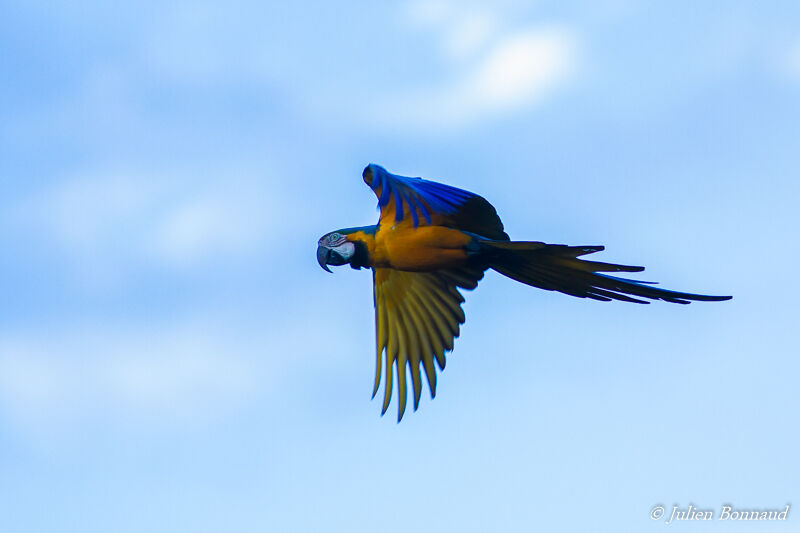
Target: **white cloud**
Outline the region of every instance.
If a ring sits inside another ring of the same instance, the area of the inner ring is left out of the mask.
[[[274,196],[267,193],[263,187],[253,183],[240,183],[243,187],[236,190],[225,188],[218,190],[213,187],[190,195],[185,199],[174,204],[166,210],[154,229],[151,251],[159,258],[179,266],[219,255],[249,255],[267,236],[269,226],[284,210],[272,202]]]
[[[402,7],[404,16],[413,24],[420,26],[435,26],[441,24],[454,15],[456,7],[453,3],[447,0],[415,0],[405,3]]]
[[[479,51],[498,29],[499,21],[496,13],[482,6],[456,3],[442,0],[432,1],[413,1],[404,5],[404,16],[412,26],[421,28],[435,32],[439,40],[439,46],[447,58],[462,60]]]
[[[374,113],[389,124],[413,127],[421,125],[433,128],[450,128],[459,127],[479,120],[526,109],[541,103],[543,99],[568,80],[575,70],[577,63],[577,39],[571,31],[560,27],[539,27],[505,34],[501,37],[493,39],[480,58],[467,65],[451,80],[440,85],[393,95],[377,104]]]
[[[188,324],[163,328],[98,329],[70,331],[47,335],[0,335],[0,412],[22,426],[41,429],[50,425],[71,424],[82,419],[113,417],[122,419],[155,418],[165,421],[204,419],[243,401],[258,387],[263,387],[263,373],[254,372],[254,364],[233,336],[222,334],[205,324]]]
[[[800,82],[800,38],[796,42],[791,45],[785,57],[784,64],[784,69],[789,76],[796,81]]]
[[[289,208],[289,201],[273,180],[258,179],[256,172],[228,170],[218,172],[213,179],[208,177],[213,172],[172,172],[147,170],[103,171],[65,179],[31,197],[16,208],[13,218],[22,227],[40,233],[62,249],[78,273],[86,279],[101,285],[116,282],[129,271],[143,266],[184,269],[211,261],[222,262],[248,258],[261,251],[269,239],[270,229]]]
[[[453,24],[445,34],[443,43],[445,51],[449,56],[456,58],[465,58],[477,52],[489,39],[496,30],[497,22],[494,16],[488,12],[475,10],[465,12],[455,19]]]
[[[130,229],[140,218],[147,219],[155,199],[165,194],[164,188],[158,180],[138,179],[135,175],[110,171],[91,176],[85,175],[66,179],[29,201],[24,210],[27,215],[38,218],[43,226],[63,245],[73,250],[88,253],[94,248],[105,246],[116,237],[125,237],[124,228]]]
[[[554,28],[539,30],[532,30],[512,35],[499,43],[473,74],[467,86],[474,87],[476,100],[483,101],[486,107],[499,110],[518,107],[538,99],[546,92],[562,81],[570,74],[574,64],[574,39],[566,30]]]
[[[271,414],[293,401],[299,409],[310,388],[337,373],[342,374],[355,356],[351,345],[329,346],[336,322],[327,321],[327,309],[309,306],[305,297],[293,302],[281,302],[281,307],[256,317],[222,313],[217,308],[163,323],[93,320],[77,323],[69,321],[12,330],[0,329],[0,425],[43,443],[63,441],[64,437],[81,435],[87,426],[98,425],[114,430],[156,430],[207,427],[235,413],[254,408]],[[348,312],[363,311],[355,301]]]
[[[564,26],[551,25],[518,26],[504,4],[491,5],[445,0],[426,1],[414,0],[405,4],[402,14],[408,28],[427,31],[432,35],[443,65],[440,71],[443,77],[431,84],[401,87],[393,93],[382,94],[374,100],[367,114],[383,126],[431,130],[452,129],[515,112],[524,111],[542,103],[546,97],[565,84],[575,72],[578,65],[579,39],[574,31]]]

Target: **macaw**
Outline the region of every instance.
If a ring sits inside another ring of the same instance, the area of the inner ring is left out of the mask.
[[[372,397],[378,392],[383,368],[385,382],[382,415],[386,412],[391,399],[395,372],[398,391],[398,423],[402,418],[407,404],[406,367],[410,372],[416,411],[422,391],[421,368],[425,372],[431,397],[435,397],[437,378],[434,360],[441,371],[445,369],[445,353],[451,351],[465,317],[461,304],[465,301],[459,289],[474,290],[488,268],[526,285],[600,301],[618,300],[643,304],[650,303],[641,298],[684,304],[694,301],[724,301],[732,297],[693,294],[656,288],[647,282],[618,277],[600,272],[640,272],[645,268],[586,260],[578,257],[604,250],[604,246],[572,246],[534,241],[511,241],[494,207],[484,198],[471,192],[425,179],[394,175],[379,165],[371,164],[363,170],[363,180],[377,195],[380,214],[377,225],[340,229],[326,234],[318,240],[317,259],[322,269],[348,264],[355,269],[372,268],[373,278],[376,336],[376,368]]]

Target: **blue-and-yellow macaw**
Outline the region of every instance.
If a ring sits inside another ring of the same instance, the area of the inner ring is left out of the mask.
[[[395,370],[399,389],[398,422],[402,419],[406,404],[406,366],[410,369],[414,395],[414,410],[418,407],[422,388],[420,367],[424,368],[432,399],[436,390],[435,360],[441,370],[445,368],[445,352],[451,351],[465,317],[461,304],[464,300],[458,289],[474,289],[488,268],[527,285],[600,301],[617,300],[648,304],[642,298],[685,304],[695,301],[723,301],[732,297],[699,295],[655,288],[644,282],[603,274],[599,272],[639,272],[645,268],[577,259],[581,256],[603,250],[604,246],[571,246],[533,241],[511,241],[494,207],[482,197],[464,190],[427,180],[391,174],[381,166],[370,164],[363,170],[363,179],[377,195],[380,214],[378,225],[342,229],[328,233],[318,240],[317,258],[321,267],[330,273],[328,266],[349,264],[354,269],[371,268],[373,272],[377,359],[373,396],[378,392],[383,367],[386,374],[382,414],[386,412],[391,398]]]

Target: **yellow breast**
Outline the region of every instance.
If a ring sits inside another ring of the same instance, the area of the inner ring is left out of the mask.
[[[376,266],[386,267],[409,271],[429,271],[463,265],[467,259],[465,247],[470,243],[471,237],[457,230],[440,226],[422,226],[415,228],[408,223],[386,227],[381,225],[375,236],[374,256],[370,255]]]

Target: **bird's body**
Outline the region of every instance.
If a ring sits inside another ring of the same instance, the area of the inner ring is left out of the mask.
[[[388,226],[374,226],[374,231],[360,231],[346,236],[348,241],[364,243],[368,252],[369,263],[365,266],[373,268],[390,268],[398,270],[414,272],[426,272],[465,265],[469,258],[467,248],[473,238],[462,231],[441,226],[423,226],[415,228],[409,222]]]
[[[373,396],[378,390],[382,372],[385,376],[384,413],[390,402],[395,370],[399,392],[398,421],[402,418],[406,402],[406,367],[411,376],[415,410],[419,403],[422,388],[421,369],[425,372],[432,398],[436,388],[435,360],[441,370],[445,365],[445,352],[450,351],[465,319],[461,304],[464,300],[458,289],[474,289],[486,270],[491,269],[527,285],[600,301],[617,300],[648,304],[643,298],[686,304],[692,301],[726,301],[730,296],[709,296],[658,289],[648,283],[609,275],[602,272],[640,272],[642,267],[583,260],[580,256],[603,250],[603,246],[570,246],[532,241],[510,241],[493,206],[483,198],[473,193],[431,181],[394,175],[377,165],[368,165],[362,176],[378,197],[381,213],[378,225],[344,229],[328,233],[319,240],[317,257],[321,266],[350,264],[354,269],[371,268],[373,272],[377,359]]]

